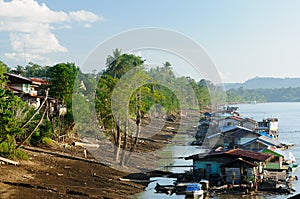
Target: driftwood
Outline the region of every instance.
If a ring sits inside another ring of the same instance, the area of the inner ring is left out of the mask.
[[[89,148],[99,148],[99,144],[94,144],[79,142],[74,142],[74,146],[79,146]]]
[[[6,158],[0,157],[0,161],[4,162],[15,165],[19,165],[19,162],[14,161]]]

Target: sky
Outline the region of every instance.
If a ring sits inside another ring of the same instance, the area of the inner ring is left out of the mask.
[[[97,46],[113,36],[132,29],[154,27],[175,31],[186,36],[201,46],[213,62],[223,82],[243,82],[254,77],[300,77],[300,13],[300,0],[225,0],[221,1],[213,0],[191,0],[187,1],[171,0],[134,0],[122,1],[112,0],[108,1],[98,0],[0,0],[0,60],[12,68],[18,65],[25,65],[29,62],[37,63],[41,65],[52,65],[62,62],[73,62],[80,67],[85,61],[89,55]],[[169,60],[172,65],[178,67],[188,75],[193,76],[193,72],[184,61]],[[156,59],[147,57],[150,53],[142,52],[136,52],[147,60]],[[164,58],[171,59],[171,58],[163,54]]]

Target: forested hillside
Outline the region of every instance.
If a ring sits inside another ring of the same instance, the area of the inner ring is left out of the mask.
[[[288,88],[266,89],[247,89],[243,88],[235,89],[230,89],[226,91],[227,95],[227,101],[230,103],[242,103],[263,102],[300,102],[300,87],[299,87],[294,88],[290,87]]]
[[[224,83],[225,89],[228,90],[232,88],[236,89],[241,88],[250,89],[269,88],[273,89],[278,88],[286,88],[293,87],[291,88],[300,87],[300,78],[283,78],[263,77],[256,77],[251,79],[250,79],[243,83]]]

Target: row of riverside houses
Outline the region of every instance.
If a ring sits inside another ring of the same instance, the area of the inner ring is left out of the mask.
[[[253,183],[257,184],[260,189],[275,190],[279,185],[283,187],[282,183],[291,191],[291,184],[286,183],[288,180],[293,169],[297,167],[295,158],[289,150],[287,145],[282,143],[278,139],[278,118],[271,118],[265,119],[259,122],[249,118],[244,118],[239,115],[236,108],[227,107],[227,109],[212,113],[205,113],[203,118],[200,119],[198,128],[195,136],[196,140],[192,144],[197,145],[201,145],[212,150],[208,153],[202,154],[197,154],[184,158],[188,160],[193,160],[193,172],[195,180],[208,179],[211,185],[246,184]]]
[[[55,98],[48,96],[46,98],[46,91],[51,87],[51,83],[48,80],[34,77],[28,78],[18,75],[10,73],[5,73],[8,79],[7,88],[9,90],[19,97],[30,106],[34,108],[37,112],[39,108],[46,111],[46,116],[51,123],[54,129],[55,121],[55,117],[59,116],[60,124],[64,116],[67,112],[67,108],[63,104],[62,102]],[[59,130],[56,136],[57,140],[63,140],[66,136],[64,133],[63,125],[59,125]]]
[[[28,78],[18,75],[10,73],[5,73],[8,79],[8,86],[7,84],[8,89],[18,96],[30,106],[35,107],[33,108],[38,109],[42,102],[45,98],[45,89],[52,85],[51,84],[50,82],[44,79],[38,78]],[[64,112],[66,111],[64,107],[58,101],[58,99],[51,97],[48,96],[47,99],[46,103],[48,103],[49,110],[48,114],[52,115],[57,113],[61,114],[62,110]]]

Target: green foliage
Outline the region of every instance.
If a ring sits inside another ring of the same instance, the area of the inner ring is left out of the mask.
[[[122,76],[124,74],[137,66],[142,66],[144,62],[145,61],[141,60],[141,57],[133,55],[134,54],[123,54],[114,59],[109,60],[109,61],[107,64],[108,69],[103,72],[103,75],[108,75],[114,78],[120,79]]]
[[[31,137],[30,139],[30,143],[33,144],[41,143],[44,138],[48,138],[51,139],[55,137],[55,135],[53,131],[52,130],[52,125],[50,121],[48,120],[43,120],[43,122]],[[39,115],[35,120],[40,119],[41,116]],[[35,125],[34,123],[33,127],[34,129],[34,125]]]
[[[16,142],[14,136],[12,136],[8,134],[6,136],[6,139],[7,137],[6,141],[1,143],[0,146],[0,154],[5,157],[7,157],[14,152],[15,146],[16,146]]]
[[[2,157],[6,157],[12,159],[17,159],[28,160],[28,158],[27,154],[23,151],[19,149],[15,149],[16,143],[14,136],[11,136],[7,134],[7,139],[6,141],[1,143],[0,146],[0,154]]]
[[[114,128],[116,124],[112,111],[111,103],[116,103],[111,101],[116,99],[112,99],[113,92],[116,92],[116,86],[121,80],[122,88],[123,90],[119,92],[125,93],[130,92],[130,89],[135,89],[128,100],[129,102],[129,111],[130,117],[134,119],[136,115],[136,109],[138,108],[143,115],[147,114],[152,108],[158,104],[169,114],[175,113],[179,113],[181,109],[186,108],[199,109],[210,105],[210,94],[206,85],[199,84],[194,80],[188,77],[176,77],[173,72],[170,62],[165,62],[162,67],[152,68],[148,71],[145,70],[143,66],[144,62],[141,57],[129,54],[121,54],[121,50],[117,49],[113,52],[113,55],[109,55],[107,59],[106,69],[102,72],[98,82],[95,102],[98,115],[101,124],[107,128]],[[125,111],[126,104],[122,103],[127,96],[122,97],[122,94],[119,94],[120,106],[117,111],[124,113],[120,115],[125,115]],[[141,87],[137,86],[141,83]]]
[[[138,56],[131,54],[122,54],[120,49],[115,49],[112,54],[108,56],[105,70],[101,71],[97,77],[92,74],[83,74],[74,63],[60,63],[50,67],[44,67],[34,63],[30,63],[24,67],[18,65],[12,72],[28,77],[46,77],[51,83],[49,96],[56,98],[67,107],[67,113],[64,117],[63,125],[71,125],[77,116],[82,124],[90,124],[94,122],[92,112],[95,107],[99,123],[107,129],[111,129],[116,128],[116,122],[112,112],[112,100],[121,100],[119,99],[111,99],[117,86],[121,87],[118,83],[122,82],[123,91],[130,92],[130,95],[124,96],[129,104],[129,118],[136,119],[140,111],[142,116],[153,110],[153,106],[157,112],[164,110],[168,114],[179,113],[181,109],[198,109],[211,105],[210,93],[213,89],[209,89],[204,79],[198,82],[188,77],[176,77],[174,73],[170,62],[163,63],[163,66],[146,70],[144,64],[145,60]],[[14,146],[15,142],[23,139],[36,125],[41,117],[39,113],[33,120],[25,129],[20,126],[33,114],[33,110],[29,109],[21,99],[5,89],[5,86],[7,81],[3,73],[7,71],[7,66],[2,62],[0,62],[0,128],[0,139],[7,139],[7,142],[2,142],[0,149],[5,153],[16,153],[9,149]],[[31,137],[30,143],[41,142],[47,144],[53,138],[55,130],[52,125],[48,120],[44,120],[40,126]],[[76,126],[80,131],[90,133],[96,133],[91,131],[94,127],[89,128],[76,124]],[[60,120],[56,117],[51,118],[54,125]],[[125,113],[125,106],[122,105],[118,110]],[[81,106],[73,106],[74,99]],[[132,76],[125,76],[132,73]]]
[[[17,65],[15,69],[9,71],[9,72],[14,74],[23,76],[24,78],[26,75],[26,70],[23,66],[19,65]]]
[[[117,79],[112,77],[108,75],[103,75],[99,80],[96,93],[95,100],[95,107],[98,113],[98,117],[101,125],[106,127],[107,128],[111,128],[115,125],[114,122],[111,107],[111,97],[114,86],[116,85]]]
[[[289,88],[267,89],[246,89],[242,88],[236,89],[231,89],[226,92],[227,94],[227,101],[230,102],[238,103],[259,102],[299,102],[300,100],[300,87],[294,88],[289,87]]]
[[[0,62],[0,88],[5,88],[6,85],[8,80],[7,81],[7,77],[3,74],[6,72],[7,72],[8,68],[6,64],[4,64],[1,60]]]
[[[25,68],[25,76],[28,77],[46,77],[47,69],[47,67],[43,67],[37,64],[30,62],[29,62],[27,66]]]
[[[50,79],[51,83],[52,83],[49,95],[53,97],[55,97],[62,101],[64,105],[66,105],[67,109],[67,113],[65,116],[65,121],[68,125],[69,124],[73,123],[72,102],[73,89],[76,77],[79,70],[80,69],[74,65],[76,64],[72,63],[62,63],[54,65],[47,70],[47,75]]]
[[[41,142],[42,144],[48,147],[57,146],[57,145],[51,138],[45,137],[44,137]]]
[[[0,88],[0,119],[1,117],[0,124],[0,138],[2,139],[6,137],[8,135],[21,135],[24,131],[24,129],[22,129],[20,124],[22,123],[24,115],[26,115],[26,109],[23,107],[26,107],[25,103],[18,97],[16,96],[11,92]]]
[[[13,150],[15,151],[7,157],[11,159],[22,160],[29,160],[29,159],[26,153],[20,149],[15,149],[17,150]]]
[[[31,77],[46,78],[47,76],[47,69],[50,67],[46,66],[43,66],[31,62],[27,63],[29,64],[24,67],[20,65],[18,65],[14,68],[9,70],[10,73],[19,75],[25,77]]]

